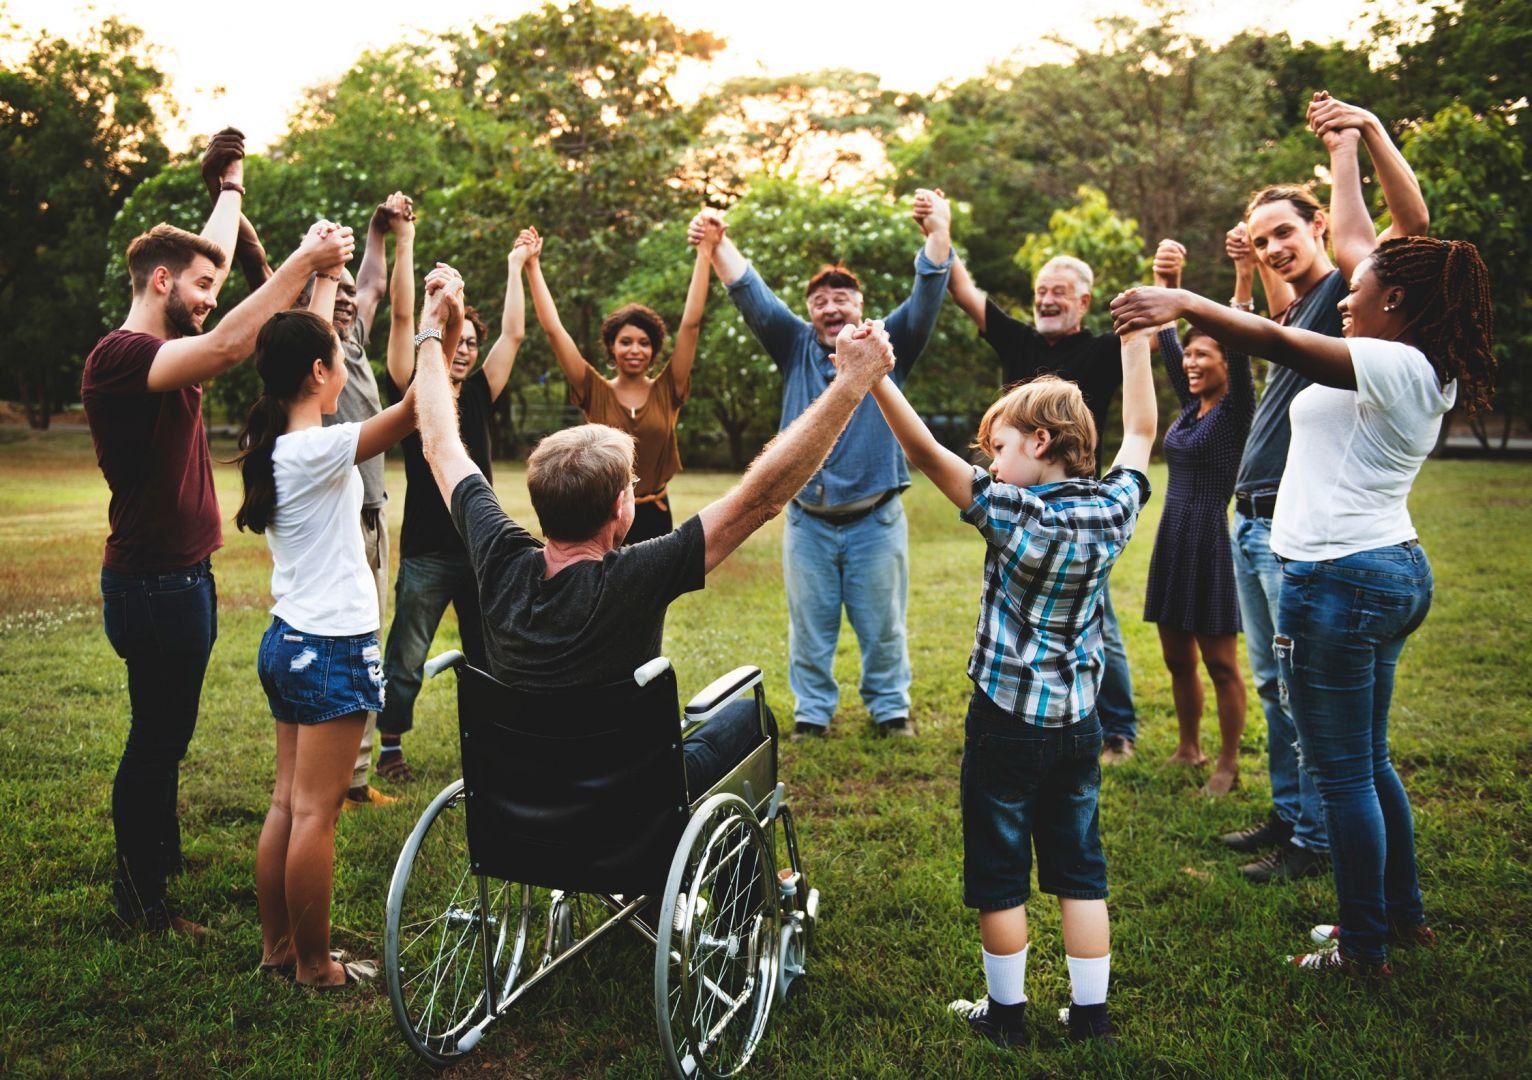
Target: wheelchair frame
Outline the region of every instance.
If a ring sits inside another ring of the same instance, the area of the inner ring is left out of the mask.
[[[776,780],[776,740],[773,733],[713,787],[688,803],[688,815],[655,910],[653,895],[574,891],[551,882],[536,886],[478,872],[468,843],[468,790],[462,778],[446,786],[420,816],[398,857],[388,893],[384,967],[394,1018],[412,1051],[434,1066],[445,1066],[471,1051],[489,1028],[536,985],[618,926],[628,926],[655,947],[654,1006],[661,1047],[673,1077],[734,1077],[746,1067],[765,1031],[772,1006],[804,972],[817,918],[818,892],[807,885],[784,785]],[[695,696],[682,713],[683,739],[727,705],[751,693],[764,726],[764,693],[760,669],[748,666],[727,673]],[[430,676],[452,667],[463,678],[489,679],[468,667],[461,653],[451,651],[426,665]],[[660,656],[634,672],[635,691],[661,675],[673,682],[669,661]],[[777,871],[779,829],[786,858],[786,868]],[[541,948],[533,945],[533,927],[540,922]]]

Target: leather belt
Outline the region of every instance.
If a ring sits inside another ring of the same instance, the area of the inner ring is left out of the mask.
[[[1235,504],[1237,511],[1246,517],[1269,519],[1273,517],[1277,498],[1276,488],[1249,492],[1235,492]]]

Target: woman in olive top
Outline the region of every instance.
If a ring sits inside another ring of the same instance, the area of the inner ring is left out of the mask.
[[[589,422],[605,424],[631,434],[636,441],[635,519],[624,543],[631,544],[669,533],[673,527],[666,484],[681,467],[675,429],[681,406],[689,397],[691,373],[709,284],[711,250],[716,242],[712,237],[700,243],[676,341],[669,363],[655,375],[649,374],[663,347],[667,329],[660,314],[636,302],[622,306],[604,318],[601,335],[616,376],[606,378],[582,356],[572,336],[564,329],[540,267],[541,237],[530,228],[521,237],[532,245],[526,268],[534,309],[570,387],[572,399]]]

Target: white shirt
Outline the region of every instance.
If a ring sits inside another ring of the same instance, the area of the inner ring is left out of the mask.
[[[1436,373],[1423,353],[1412,345],[1367,338],[1347,338],[1357,384],[1356,391],[1313,385],[1296,394],[1290,408],[1292,438],[1272,523],[1271,548],[1279,557],[1320,562],[1417,538],[1407,508],[1407,494],[1425,458],[1435,445],[1443,417],[1455,402],[1456,381],[1439,388]]]
[[[328,427],[313,427],[287,433],[277,439],[273,450],[276,508],[265,534],[273,558],[272,591],[275,601],[272,613],[303,633],[335,637],[374,633],[381,627],[374,577],[367,562],[360,518],[363,501],[363,482],[354,462],[362,424],[349,423]]]

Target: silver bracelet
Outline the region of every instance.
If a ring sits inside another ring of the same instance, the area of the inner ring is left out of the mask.
[[[1238,298],[1232,297],[1229,301],[1229,306],[1238,310],[1253,313],[1255,309],[1254,298],[1241,302]]]
[[[417,349],[425,340],[434,339],[441,343],[443,340],[441,329],[433,327],[423,329],[414,336],[414,344]]]

